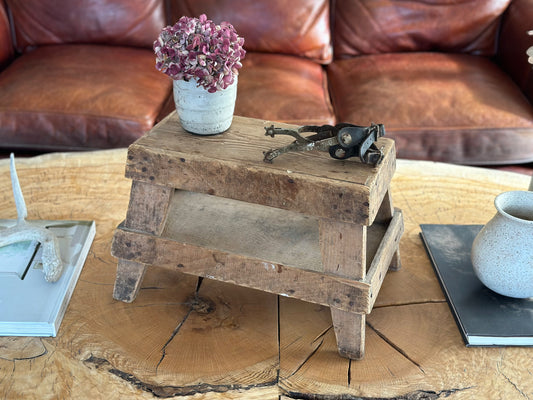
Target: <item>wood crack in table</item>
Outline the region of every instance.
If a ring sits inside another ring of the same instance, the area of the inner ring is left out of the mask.
[[[365,318],[371,311],[388,268],[398,269],[400,263],[398,246],[403,230],[402,211],[393,208],[389,187],[395,168],[394,141],[380,137],[378,145],[383,149],[384,159],[376,166],[366,165],[354,159],[343,161],[334,160],[324,153],[290,154],[275,160],[274,164],[264,164],[261,153],[277,143],[264,136],[265,121],[236,117],[230,130],[219,136],[203,137],[189,134],[180,127],[176,115],[172,114],[129,147],[126,176],[133,180],[126,220],[116,229],[111,253],[119,259],[114,294],[115,299],[131,303],[137,295],[147,266],[155,265],[180,272],[257,289],[330,307],[340,355],[359,360],[364,356]]]

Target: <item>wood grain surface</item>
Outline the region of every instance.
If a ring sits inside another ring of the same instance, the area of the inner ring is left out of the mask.
[[[194,277],[163,268],[148,269],[137,299],[129,305],[112,298],[117,263],[111,254],[111,240],[115,227],[125,219],[132,181],[125,178],[126,149],[73,154],[55,154],[17,160],[17,170],[28,207],[29,219],[95,219],[97,228],[96,238],[56,338],[0,338],[0,399],[141,399],[164,398],[189,399],[413,399],[493,399],[533,399],[533,348],[465,348],[419,237],[419,223],[486,223],[495,213],[493,199],[502,191],[527,188],[530,177],[513,173],[425,162],[398,161],[391,188],[393,204],[403,211],[405,232],[401,240],[402,270],[387,273],[373,311],[366,319],[366,355],[362,361],[351,361],[338,356],[329,308],[250,289]],[[0,218],[17,218],[10,187],[8,160],[0,160],[0,167]]]
[[[365,225],[371,225],[386,192],[395,167],[395,144],[390,138],[378,138],[377,145],[383,150],[383,161],[376,166],[365,164],[356,159],[334,160],[325,152],[299,152],[280,156],[271,164],[263,162],[263,151],[292,142],[294,138],[290,136],[265,137],[264,128],[272,122],[236,116],[231,128],[222,135],[208,136],[191,135],[183,130],[175,113],[172,113],[152,130],[129,147],[126,176],[133,180],[217,196],[299,212],[306,214]],[[295,125],[282,125],[295,130]],[[360,204],[356,209],[352,204]]]

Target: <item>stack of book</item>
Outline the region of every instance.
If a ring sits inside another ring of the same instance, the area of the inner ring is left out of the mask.
[[[60,248],[60,253],[64,266],[62,275],[57,282],[51,283],[46,281],[42,269],[40,243],[33,241],[20,242],[0,248],[0,336],[56,336],[60,324],[62,320],[92,243],[95,235],[95,221],[31,221],[36,224],[51,230],[57,237]],[[1,230],[15,224],[16,220],[0,220],[0,235]]]

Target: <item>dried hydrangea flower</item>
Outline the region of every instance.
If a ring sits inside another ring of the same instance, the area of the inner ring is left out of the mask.
[[[246,52],[243,47],[244,39],[238,36],[233,26],[225,21],[218,26],[203,13],[199,18],[181,17],[175,25],[164,27],[158,38],[154,43],[153,47],[156,55],[156,68],[176,80],[185,80],[196,79],[199,85],[211,92],[224,89],[233,83],[235,77],[238,73],[238,69],[242,67],[241,61],[245,56]]]

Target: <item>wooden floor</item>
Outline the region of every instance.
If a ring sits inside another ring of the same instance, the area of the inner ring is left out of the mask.
[[[125,149],[93,153],[57,154],[19,160],[17,168],[31,219],[96,219],[97,234],[57,338],[0,338],[0,399],[141,399],[164,398],[191,399],[433,399],[533,399],[533,348],[466,348],[460,335],[419,238],[419,223],[485,223],[494,215],[493,198],[502,191],[527,188],[530,178],[524,175],[431,163],[399,161],[392,185],[393,204],[403,210],[406,230],[401,242],[402,270],[387,274],[374,309],[367,319],[366,355],[363,361],[351,361],[338,356],[329,310],[325,307],[206,279],[200,279],[155,267],[149,268],[137,299],[130,305],[112,299],[116,261],[110,254],[111,239],[116,226],[124,219],[128,203],[130,181],[124,178]],[[16,218],[10,187],[7,160],[0,160],[0,183],[5,190],[0,194],[0,218]]]

